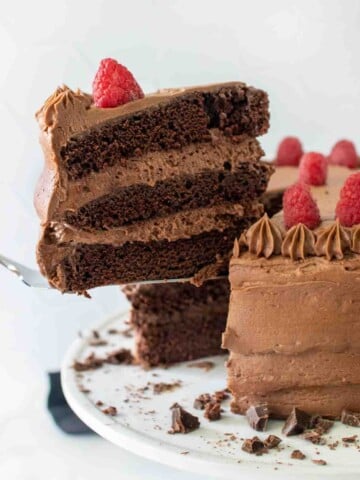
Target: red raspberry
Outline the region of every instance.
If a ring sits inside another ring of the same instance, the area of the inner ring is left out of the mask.
[[[144,93],[130,71],[124,66],[120,64],[115,60],[110,58],[106,58],[101,61],[93,83],[93,97],[96,106],[104,108],[111,107],[115,107],[144,97]]]
[[[350,227],[356,224],[360,224],[360,172],[352,174],[348,177],[343,186],[340,193],[340,198],[337,204],[336,209],[336,216],[340,222],[343,226]]]
[[[339,165],[347,167],[352,169],[357,167],[358,160],[356,151],[354,143],[350,141],[346,140],[340,140],[334,145],[328,158],[329,164],[335,165]]]
[[[296,183],[288,188],[285,192],[283,198],[283,210],[285,226],[289,228],[299,223],[302,223],[312,230],[319,225],[321,220],[320,217],[320,213],[317,205],[311,194],[309,186],[301,183]]]
[[[300,159],[303,154],[303,149],[300,140],[296,137],[292,137],[290,136],[283,139],[279,145],[275,162],[279,166],[298,166]]]
[[[303,155],[300,161],[299,170],[299,180],[304,183],[317,186],[323,185],[326,183],[328,166],[325,156],[320,153],[314,152],[310,152]]]

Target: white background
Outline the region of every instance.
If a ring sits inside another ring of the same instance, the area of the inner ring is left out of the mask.
[[[42,167],[42,155],[37,141],[38,131],[33,114],[58,85],[63,83],[89,91],[100,58],[112,56],[131,69],[146,93],[160,88],[232,80],[240,80],[268,90],[271,102],[271,132],[261,141],[269,157],[274,154],[278,140],[288,134],[299,135],[306,148],[328,152],[334,142],[342,137],[353,139],[360,149],[360,51],[360,2],[356,0],[317,0],[287,1],[283,0],[221,1],[68,1],[8,1],[0,6],[0,117],[1,149],[0,192],[0,252],[34,266],[34,251],[39,226],[32,204],[34,185]],[[91,301],[47,291],[31,291],[1,268],[0,276],[0,477],[6,479],[97,479],[102,475],[109,479],[161,478],[164,474],[169,480],[191,477],[141,460],[96,438],[69,438],[58,432],[45,413],[46,382],[45,371],[58,368],[64,351],[79,330],[100,320],[109,313],[124,308],[125,302],[116,288],[98,289]]]

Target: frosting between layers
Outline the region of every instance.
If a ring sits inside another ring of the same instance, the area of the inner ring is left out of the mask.
[[[255,161],[264,154],[257,140],[247,136],[234,139],[224,136],[222,132],[215,129],[211,131],[213,141],[209,144],[191,144],[180,151],[176,150],[166,151],[148,152],[141,156],[141,159],[133,159],[127,165],[125,169],[123,165],[118,165],[90,175],[80,180],[69,182],[67,186],[67,195],[58,206],[55,217],[59,220],[65,211],[76,211],[84,205],[115,190],[136,184],[143,184],[154,186],[156,182],[162,181],[179,175],[184,174],[184,167],[186,163],[186,174],[193,175],[215,169],[223,170],[225,161],[229,164],[230,171],[236,171],[237,167],[246,161]],[[48,221],[50,212],[46,210],[46,205],[42,204],[40,196],[35,199],[35,206],[43,224]],[[49,183],[49,179],[44,179],[45,184]]]
[[[54,236],[58,244],[71,243],[84,243],[111,244],[115,246],[120,246],[128,242],[139,241],[146,242],[163,240],[174,241],[180,239],[187,238],[216,229],[222,231],[228,228],[234,223],[234,220],[247,216],[258,216],[262,211],[262,205],[255,203],[249,208],[244,208],[241,204],[225,203],[211,207],[182,211],[168,216],[140,222],[135,224],[105,231],[101,231],[89,232],[75,229],[71,226],[61,223],[52,223],[51,227],[54,231]]]

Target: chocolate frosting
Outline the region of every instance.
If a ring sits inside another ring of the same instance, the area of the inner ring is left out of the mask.
[[[356,225],[352,227],[352,235],[351,250],[355,253],[356,253],[360,254],[360,225]]]
[[[315,237],[313,232],[303,224],[301,223],[292,227],[286,232],[281,248],[281,252],[283,256],[289,257],[294,261],[299,259],[304,260],[306,256],[315,255]]]
[[[359,359],[360,355],[360,321],[358,307],[360,268],[360,225],[349,229],[341,226],[334,218],[335,208],[341,187],[352,170],[330,167],[327,187],[313,187],[312,192],[318,204],[323,224],[313,232],[302,225],[296,225],[286,233],[282,245],[282,255],[273,255],[269,258],[256,257],[249,251],[241,251],[238,242],[231,262],[229,276],[231,287],[231,293],[226,331],[223,335],[223,347],[230,350],[230,358],[228,362],[228,385],[233,395],[232,411],[243,414],[251,404],[266,402],[273,415],[281,417],[288,415],[294,405],[309,412],[338,417],[344,407],[358,411],[360,407]],[[271,220],[283,227],[283,219],[281,213]]]
[[[326,256],[327,260],[332,260],[334,258],[339,260],[344,258],[345,253],[350,252],[351,248],[351,230],[340,225],[339,221],[337,219],[335,223],[322,229],[317,232],[317,238],[315,246],[315,251],[318,256]]]
[[[234,257],[235,256],[236,248],[238,249],[238,257],[240,253],[241,245],[246,245],[250,253],[259,257],[263,256],[268,259],[272,255],[281,253],[281,247],[283,235],[282,231],[275,223],[271,221],[266,213],[265,213],[262,218],[250,227],[245,234],[242,235],[239,243],[235,245]],[[240,242],[240,248],[238,247]]]

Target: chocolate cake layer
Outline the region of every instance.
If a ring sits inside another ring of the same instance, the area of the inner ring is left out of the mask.
[[[83,206],[76,212],[69,211],[65,212],[64,219],[66,223],[79,229],[89,230],[94,229],[107,230],[140,221],[155,217],[162,217],[182,210],[200,208],[215,205],[227,201],[249,203],[262,195],[266,188],[269,175],[268,166],[260,162],[253,163],[243,162],[237,168],[235,172],[230,172],[231,165],[224,164],[224,170],[210,170],[197,175],[181,175],[166,181],[158,182],[153,186],[141,184],[126,187],[99,198]]]
[[[61,161],[70,179],[82,178],[92,171],[96,172],[107,166],[123,161],[125,168],[127,158],[141,155],[147,151],[179,149],[191,143],[211,141],[210,129],[219,129],[229,136],[247,134],[254,137],[266,133],[269,125],[268,101],[266,92],[240,84],[210,88],[208,91],[188,90],[173,96],[170,103],[166,98],[159,98],[159,103],[129,115],[121,115],[70,138],[66,145],[61,148]],[[136,103],[141,107],[141,100]]]
[[[141,364],[147,367],[162,365],[167,365],[177,362],[196,359],[202,357],[224,353],[220,345],[221,333],[225,326],[229,293],[229,285],[226,279],[209,281],[199,288],[187,283],[133,286],[125,287],[124,291],[132,305],[131,322],[135,329],[136,335],[136,355]]]
[[[41,243],[40,247],[39,258],[52,257],[52,268],[44,271],[51,283],[62,291],[72,291],[81,292],[100,285],[120,284],[136,282],[140,278],[144,280],[152,280],[172,278],[185,278],[193,276],[199,268],[215,262],[217,255],[224,256],[229,255],[235,237],[255,219],[252,218],[241,218],[233,226],[223,231],[214,230],[185,239],[181,239],[171,242],[164,240],[144,243],[140,241],[127,243],[118,248],[110,244],[70,244],[58,245]],[[48,262],[43,268],[50,268]]]

